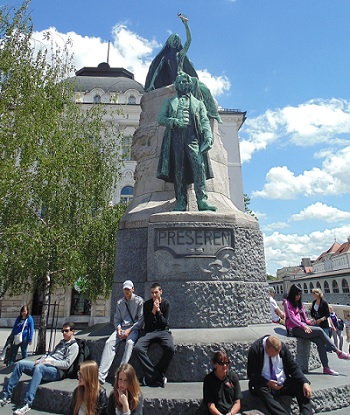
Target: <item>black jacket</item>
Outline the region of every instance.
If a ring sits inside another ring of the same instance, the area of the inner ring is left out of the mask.
[[[312,303],[310,315],[316,320],[321,318],[326,316],[326,320],[321,322],[318,327],[325,328],[329,328],[328,319],[330,315],[328,302],[322,298],[321,298],[318,311],[316,312],[314,308],[314,303],[315,305],[316,301],[315,299]]]
[[[144,328],[144,332],[149,333],[147,332],[152,332],[157,330],[164,331],[162,330],[169,331],[169,325],[170,303],[166,299],[162,298],[160,305],[160,312],[157,312],[155,316],[152,312],[153,304],[154,302],[152,298],[144,303],[143,307],[144,323],[145,323]]]
[[[100,387],[96,405],[95,415],[106,415],[107,411],[107,406],[108,400],[107,396],[106,391],[103,387]],[[72,397],[70,405],[69,410],[66,415],[73,415],[74,411],[75,403],[76,403],[77,395],[78,388],[76,388],[73,393],[73,397]]]
[[[269,336],[264,336],[253,343],[249,350],[248,354],[247,373],[249,381],[249,388],[251,393],[254,393],[255,388],[265,386],[269,379],[265,379],[262,375],[262,371],[264,362],[264,352],[263,339]],[[302,385],[306,383],[310,383],[301,370],[295,361],[292,355],[284,343],[282,343],[282,347],[279,354],[282,359],[284,371],[287,379],[292,378]]]

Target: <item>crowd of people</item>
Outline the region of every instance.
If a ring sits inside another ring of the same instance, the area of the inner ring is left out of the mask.
[[[133,281],[128,280],[123,283],[123,297],[117,301],[114,321],[115,329],[105,344],[99,367],[95,361],[88,360],[81,363],[77,374],[78,384],[74,390],[67,415],[142,415],[143,400],[140,385],[164,388],[167,382],[166,373],[174,354],[174,342],[169,327],[170,303],[164,298],[160,283],[154,283],[150,288],[151,299],[145,301],[134,293]],[[312,415],[311,399],[312,393],[310,383],[297,364],[287,346],[276,335],[267,335],[253,342],[249,350],[247,361],[247,371],[250,392],[258,397],[272,415],[288,415],[287,411],[278,398],[285,395],[296,397],[302,415]],[[327,352],[335,352],[339,359],[350,360],[350,355],[342,351],[341,322],[345,325],[346,335],[350,336],[350,312],[344,322],[336,314],[323,297],[322,291],[318,289],[313,290],[314,300],[309,311],[312,318],[308,319],[301,297],[302,293],[298,286],[292,285],[283,303],[284,310],[280,309],[274,299],[274,289],[269,288],[272,322],[284,325],[289,334],[315,343],[323,368],[323,374],[338,375],[338,373],[329,367]],[[13,392],[23,373],[31,376],[23,405],[14,411],[14,415],[24,415],[30,411],[39,385],[43,381],[48,382],[63,379],[78,357],[79,347],[74,335],[74,322],[63,323],[62,332],[63,338],[52,351],[36,360],[27,360],[27,346],[32,340],[34,331],[32,318],[29,314],[29,310],[27,306],[21,309],[12,331],[12,336],[21,334],[21,343],[16,344],[16,354],[10,354],[13,363],[20,346],[23,359],[16,363],[8,382],[4,384],[0,399],[0,407],[10,403]],[[213,370],[205,376],[203,384],[203,402],[206,413],[213,415],[240,415],[242,395],[238,376],[231,367],[228,352],[222,349],[215,351],[212,358]],[[118,348],[123,346],[124,351],[120,364],[115,374],[113,390],[108,398],[104,385]],[[154,343],[160,344],[162,351],[156,365],[149,356],[149,348]],[[144,374],[140,381],[133,367],[128,363],[133,351],[137,358]]]

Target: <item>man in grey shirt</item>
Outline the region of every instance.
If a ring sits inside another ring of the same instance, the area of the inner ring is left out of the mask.
[[[134,286],[132,281],[126,280],[123,284],[123,289],[124,297],[117,301],[116,311],[114,318],[115,331],[111,335],[106,342],[101,359],[99,370],[99,380],[102,385],[104,383],[115,356],[117,350],[121,341],[125,339],[125,350],[120,364],[128,363],[132,353],[133,347],[139,336],[139,330],[142,329],[143,323],[143,304],[144,300],[139,296],[134,294]]]
[[[53,351],[43,356],[35,361],[25,360],[20,360],[15,366],[9,381],[4,387],[0,399],[0,407],[10,403],[13,390],[17,385],[21,377],[22,373],[32,376],[25,395],[25,402],[21,407],[14,411],[14,415],[24,415],[30,411],[38,387],[42,381],[56,381],[62,379],[66,371],[71,367],[78,355],[79,351],[79,347],[74,337],[74,322],[68,322],[64,324],[62,329],[63,339],[58,343]]]

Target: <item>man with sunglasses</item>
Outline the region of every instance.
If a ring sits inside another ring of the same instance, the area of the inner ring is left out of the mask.
[[[278,397],[284,395],[296,397],[302,415],[313,415],[311,401],[312,391],[308,380],[304,375],[286,346],[280,339],[275,336],[266,336],[259,339],[252,344],[248,353],[247,373],[249,380],[249,388],[252,393],[260,398],[268,410],[271,415],[288,415],[289,413],[278,400]]]
[[[214,370],[205,377],[203,385],[203,401],[208,409],[210,414],[215,415],[227,414],[232,415],[239,414],[242,396],[238,375],[230,369],[230,362],[227,353],[223,350],[215,351],[212,361],[214,365]]]
[[[11,397],[14,389],[17,385],[21,377],[22,373],[33,377],[30,381],[26,392],[24,405],[14,411],[14,415],[23,415],[30,411],[38,387],[42,381],[46,382],[59,380],[63,378],[65,373],[74,362],[78,355],[79,351],[79,347],[74,338],[74,322],[68,322],[63,325],[62,332],[63,338],[56,346],[53,351],[43,356],[35,361],[27,360],[22,360],[17,363],[8,382],[4,387],[0,399],[0,406],[3,406],[11,402]]]
[[[113,362],[117,350],[120,344],[124,339],[125,343],[125,350],[120,364],[128,363],[131,356],[134,345],[139,336],[139,332],[143,325],[143,298],[134,294],[134,286],[132,281],[126,280],[123,284],[123,298],[117,301],[116,311],[114,317],[114,322],[115,330],[107,340],[104,347],[99,368],[99,378],[100,384],[104,384],[110,368]]]

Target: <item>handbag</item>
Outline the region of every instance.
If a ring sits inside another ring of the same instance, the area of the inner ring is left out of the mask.
[[[22,343],[23,339],[23,331],[27,323],[27,319],[26,319],[23,325],[22,329],[20,333],[14,335],[14,344],[16,345],[20,345]]]

